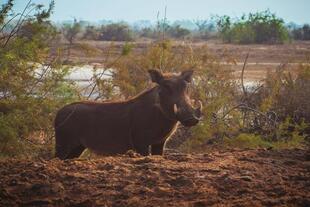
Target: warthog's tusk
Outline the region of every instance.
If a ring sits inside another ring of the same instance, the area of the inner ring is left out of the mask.
[[[201,120],[202,110],[201,112],[202,108],[202,102],[199,100],[198,102],[199,104],[197,108],[196,107],[194,116],[197,120]]]
[[[178,109],[176,104],[174,104],[174,109],[173,107],[174,113],[176,116],[178,113]]]
[[[197,108],[195,109],[201,111],[203,106],[201,101],[199,100],[198,102],[199,104]]]

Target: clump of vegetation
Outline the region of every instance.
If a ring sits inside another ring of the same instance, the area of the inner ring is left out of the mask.
[[[215,28],[214,22],[211,21],[198,19],[199,20],[194,21],[195,24],[197,28],[197,32],[193,35],[198,39],[207,40],[214,37],[216,33]]]
[[[116,41],[132,41],[134,38],[133,32],[130,27],[126,24],[121,22],[122,23],[114,23],[102,26],[100,29],[100,31],[99,40]]]
[[[304,24],[303,26],[299,28],[295,28],[291,31],[292,37],[296,40],[310,40],[310,25],[308,24]]]
[[[157,39],[160,35],[164,35],[166,38],[177,39],[183,39],[190,36],[192,32],[188,29],[181,27],[183,26],[177,25],[170,25],[166,23],[159,23],[161,24],[157,25],[157,28],[153,28],[149,27],[143,28],[139,31],[137,31],[138,36],[146,38]],[[161,34],[160,30],[163,30]]]
[[[49,47],[52,42],[56,40],[56,31],[48,20],[50,14],[54,5],[53,0],[47,11],[40,5],[28,4],[23,13],[13,17],[9,15],[14,4],[13,0],[11,0],[2,6],[0,13],[0,54],[0,141],[0,148],[2,156],[8,155],[12,156],[21,154],[26,150],[29,152],[39,148],[31,147],[31,142],[44,143],[51,143],[53,134],[52,125],[55,109],[68,102],[72,101],[75,97],[74,88],[68,83],[62,81],[68,70],[62,66],[58,56],[51,57],[49,53]],[[9,22],[14,22],[15,18],[20,18],[13,26]],[[33,10],[37,11],[31,15],[27,12]],[[12,27],[7,28],[8,24]],[[51,152],[50,148],[46,149]],[[28,13],[28,15],[23,14]]]
[[[248,15],[244,15],[239,19],[237,21],[233,21],[229,16],[223,16],[218,18],[217,23],[219,35],[224,42],[233,43],[239,43],[244,44],[257,43],[259,44],[264,43],[275,44],[280,44],[289,41],[289,34],[287,28],[285,27],[283,19],[279,18],[268,10],[264,11],[255,13],[249,13]]]
[[[173,38],[177,38],[177,39],[186,37],[186,36],[190,35],[191,31],[190,33],[190,30],[187,29],[182,27],[179,25],[174,25],[176,26],[169,27],[168,31],[167,31],[169,35]]]
[[[62,33],[65,38],[68,42],[69,43],[67,49],[67,58],[68,60],[71,54],[71,50],[73,46],[75,40],[77,39],[78,35],[81,31],[81,25],[75,18],[73,24],[64,24],[62,29]]]
[[[232,148],[241,148],[252,149],[263,148],[267,149],[271,148],[278,149],[296,148],[304,146],[303,145],[304,139],[304,137],[297,134],[295,134],[291,137],[289,141],[287,140],[282,139],[277,141],[269,141],[265,139],[261,136],[257,134],[249,133],[242,133],[233,139],[225,137],[223,141],[223,147]]]
[[[235,99],[227,100],[221,100],[224,102],[216,103],[218,110],[213,109],[209,111],[209,120],[193,129],[193,137],[184,142],[180,149],[188,151],[194,150],[202,151],[207,147],[213,144],[224,145],[230,147],[249,148],[266,147],[279,148],[300,147],[309,142],[310,132],[310,113],[309,108],[310,104],[308,96],[310,88],[310,69],[309,65],[300,65],[299,69],[294,73],[290,72],[284,68],[279,68],[277,71],[269,73],[263,85],[258,86],[252,93],[245,89],[235,94]],[[224,104],[228,104],[226,108]]]
[[[265,85],[264,87],[260,89],[256,97],[256,100],[262,111],[274,111],[276,120],[279,124],[280,133],[276,129],[273,139],[284,139],[292,137],[295,132],[301,135],[310,136],[310,99],[307,97],[310,92],[310,69],[309,65],[300,65],[297,71],[294,74],[285,68],[279,68],[276,72],[268,74]]]
[[[84,39],[91,40],[98,40],[100,35],[100,33],[99,29],[94,26],[90,25],[88,25],[87,27],[86,25],[85,31],[82,38]]]

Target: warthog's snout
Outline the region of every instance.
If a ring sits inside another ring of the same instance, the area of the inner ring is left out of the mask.
[[[189,105],[188,105],[182,109],[182,107],[178,107],[178,105],[176,104],[174,104],[174,112],[177,118],[181,123],[182,125],[190,127],[196,125],[201,120],[202,114],[202,102],[200,101],[198,101],[198,107],[194,108]]]

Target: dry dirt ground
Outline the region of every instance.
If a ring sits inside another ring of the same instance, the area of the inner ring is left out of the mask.
[[[190,45],[194,48],[199,46],[206,45],[210,53],[221,59],[225,56],[231,56],[238,62],[243,62],[247,53],[251,53],[248,61],[250,63],[258,63],[256,64],[264,63],[272,63],[270,64],[279,63],[295,63],[308,62],[310,55],[310,41],[297,41],[290,43],[280,45],[262,44],[239,45],[237,44],[224,44],[215,40],[207,40],[209,41],[188,42],[178,41],[174,41],[173,46],[182,45]],[[105,59],[104,57],[112,44],[116,49],[115,53],[120,53],[125,42],[92,41],[81,41],[76,44],[83,45],[87,45],[92,48],[96,48],[99,53],[90,55],[77,49],[74,47],[71,53],[70,60],[74,62],[91,63],[100,63]],[[138,41],[136,42],[132,42],[134,52],[143,53],[152,41]]]
[[[295,149],[278,151],[272,150],[234,150],[218,151],[206,154],[195,154],[167,153],[164,157],[156,156],[142,157],[132,152],[122,156],[62,161],[57,159],[47,160],[8,160],[0,161],[0,206],[136,206],[191,206],[195,207],[212,206],[310,206],[310,151]]]
[[[199,46],[206,45],[210,53],[222,61],[223,57],[236,60],[236,64],[227,64],[223,62],[223,68],[229,68],[235,71],[236,78],[239,78],[242,70],[243,63],[248,52],[250,54],[244,77],[247,81],[259,81],[265,78],[267,71],[273,71],[278,68],[282,64],[286,64],[286,68],[290,70],[296,69],[300,63],[305,63],[309,64],[310,52],[310,41],[298,41],[286,44],[279,45],[257,44],[248,45],[226,44],[213,40],[207,41],[189,42],[175,41],[174,46],[179,45],[189,44],[194,48]],[[124,42],[89,41],[81,41],[77,44],[84,45],[89,45],[86,47],[96,48],[97,53],[90,55],[75,48],[73,49],[70,57],[70,61],[82,64],[104,64],[105,57],[107,52],[111,47],[111,43],[116,48],[112,53],[118,54],[122,49]],[[151,41],[138,41],[132,43],[134,46],[134,52],[143,53],[148,46],[150,45]]]

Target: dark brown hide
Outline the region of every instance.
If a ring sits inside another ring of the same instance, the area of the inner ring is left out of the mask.
[[[78,157],[86,147],[99,154],[108,155],[121,154],[131,149],[135,150],[142,155],[148,155],[150,145],[152,154],[162,155],[165,142],[172,133],[176,127],[178,120],[177,116],[173,112],[173,104],[168,107],[169,103],[162,100],[167,94],[159,82],[158,85],[143,93],[129,100],[122,102],[105,102],[101,103],[91,102],[79,102],[68,105],[62,108],[57,114],[55,121],[56,147],[56,156],[62,159],[68,159]],[[192,109],[182,95],[186,95],[184,89],[184,93],[177,94],[178,97],[171,96],[180,109],[182,109],[182,103],[188,104],[187,108]],[[172,84],[183,80],[179,76],[173,77],[168,76],[165,78],[163,74],[161,79],[164,79]],[[153,78],[151,73],[152,80],[155,82]],[[192,124],[196,124],[198,121]]]

